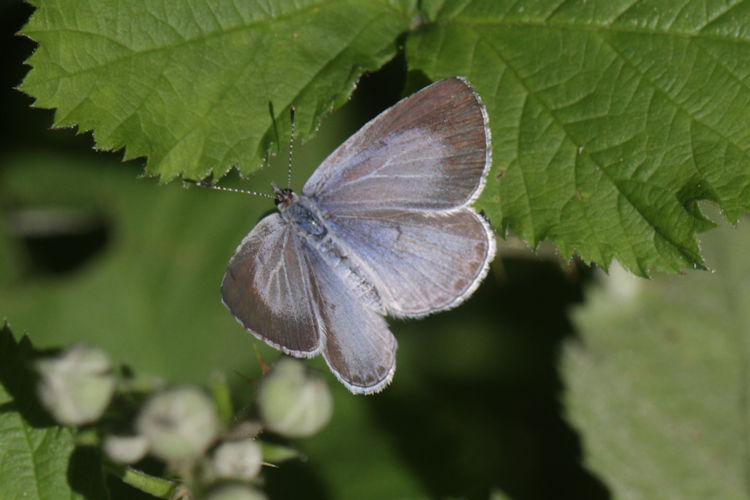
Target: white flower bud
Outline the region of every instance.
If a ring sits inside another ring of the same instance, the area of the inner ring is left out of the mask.
[[[260,471],[263,459],[261,448],[253,439],[243,439],[235,441],[225,441],[215,449],[210,460],[204,464],[204,474],[207,481],[214,481],[218,479],[234,479],[244,481],[248,481],[254,478]]]
[[[260,413],[268,429],[289,437],[306,437],[314,434],[324,427],[331,418],[333,407],[332,396],[326,383],[321,376],[307,368],[302,362],[289,358],[281,358],[274,364],[270,373],[262,380],[258,395]]]
[[[203,454],[216,437],[220,429],[218,415],[211,399],[198,389],[193,387],[178,387],[154,394],[141,411],[136,423],[137,432],[146,437],[149,442],[152,454],[168,462],[177,462],[191,460]]]
[[[125,436],[109,435],[104,438],[103,448],[108,457],[113,461],[122,464],[131,464],[136,462],[143,458],[148,451],[149,443],[145,437],[139,435]]]
[[[108,405],[115,389],[115,378],[112,372],[111,362],[106,352],[101,349],[82,345],[75,345],[53,358],[39,360],[36,365],[40,376],[38,391],[41,401],[59,423],[71,426],[83,425],[99,419]]]

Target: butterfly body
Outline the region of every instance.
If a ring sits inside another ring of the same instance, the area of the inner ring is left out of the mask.
[[[334,374],[353,393],[374,393],[389,384],[395,371],[396,342],[383,316],[418,317],[454,307],[471,295],[486,274],[495,252],[494,236],[487,222],[469,205],[481,192],[491,162],[488,117],[479,97],[462,78],[452,78],[435,83],[379,114],[331,154],[308,179],[300,195],[274,187],[278,212],[263,218],[238,246],[222,282],[222,299],[237,320],[257,337],[288,354],[302,358],[322,354]]]
[[[321,258],[326,261],[328,265],[335,269],[342,278],[347,288],[367,303],[367,305],[380,313],[385,314],[380,297],[373,283],[365,276],[360,267],[354,264],[347,251],[343,249],[341,243],[336,241],[326,226],[326,217],[316,209],[317,204],[311,199],[303,195],[297,195],[290,190],[285,190],[281,193],[277,192],[277,205],[280,215],[310,246],[319,252]]]
[[[290,190],[279,200],[277,197],[277,207],[282,218],[288,223],[293,225],[306,237],[314,241],[319,242],[323,240],[328,233],[323,218],[316,214],[313,203],[305,197],[299,197]]]

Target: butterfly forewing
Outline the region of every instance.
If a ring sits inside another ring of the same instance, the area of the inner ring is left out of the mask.
[[[304,186],[302,193],[315,199],[324,211],[332,213],[342,211],[366,212],[382,209],[444,210],[462,206],[470,202],[481,189],[490,161],[489,130],[486,126],[486,111],[478,96],[462,78],[452,78],[438,82],[399,102],[370,121],[332,153],[315,171]]]

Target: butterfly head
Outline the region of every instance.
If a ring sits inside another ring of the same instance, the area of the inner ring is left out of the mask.
[[[280,189],[275,183],[271,183],[273,188],[275,197],[275,202],[276,206],[283,209],[295,201],[297,195],[289,188]]]

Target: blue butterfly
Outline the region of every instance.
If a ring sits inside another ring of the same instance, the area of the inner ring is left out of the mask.
[[[397,343],[383,316],[418,317],[455,307],[471,295],[487,273],[495,252],[495,239],[489,224],[469,205],[481,194],[491,162],[491,142],[486,109],[467,81],[457,77],[439,81],[398,102],[365,125],[322,162],[305,184],[300,194],[274,186],[277,212],[263,218],[241,242],[229,264],[221,286],[223,303],[246,329],[273,347],[295,357],[311,357],[322,354],[334,375],[353,393],[377,393],[389,384],[395,373]]]

